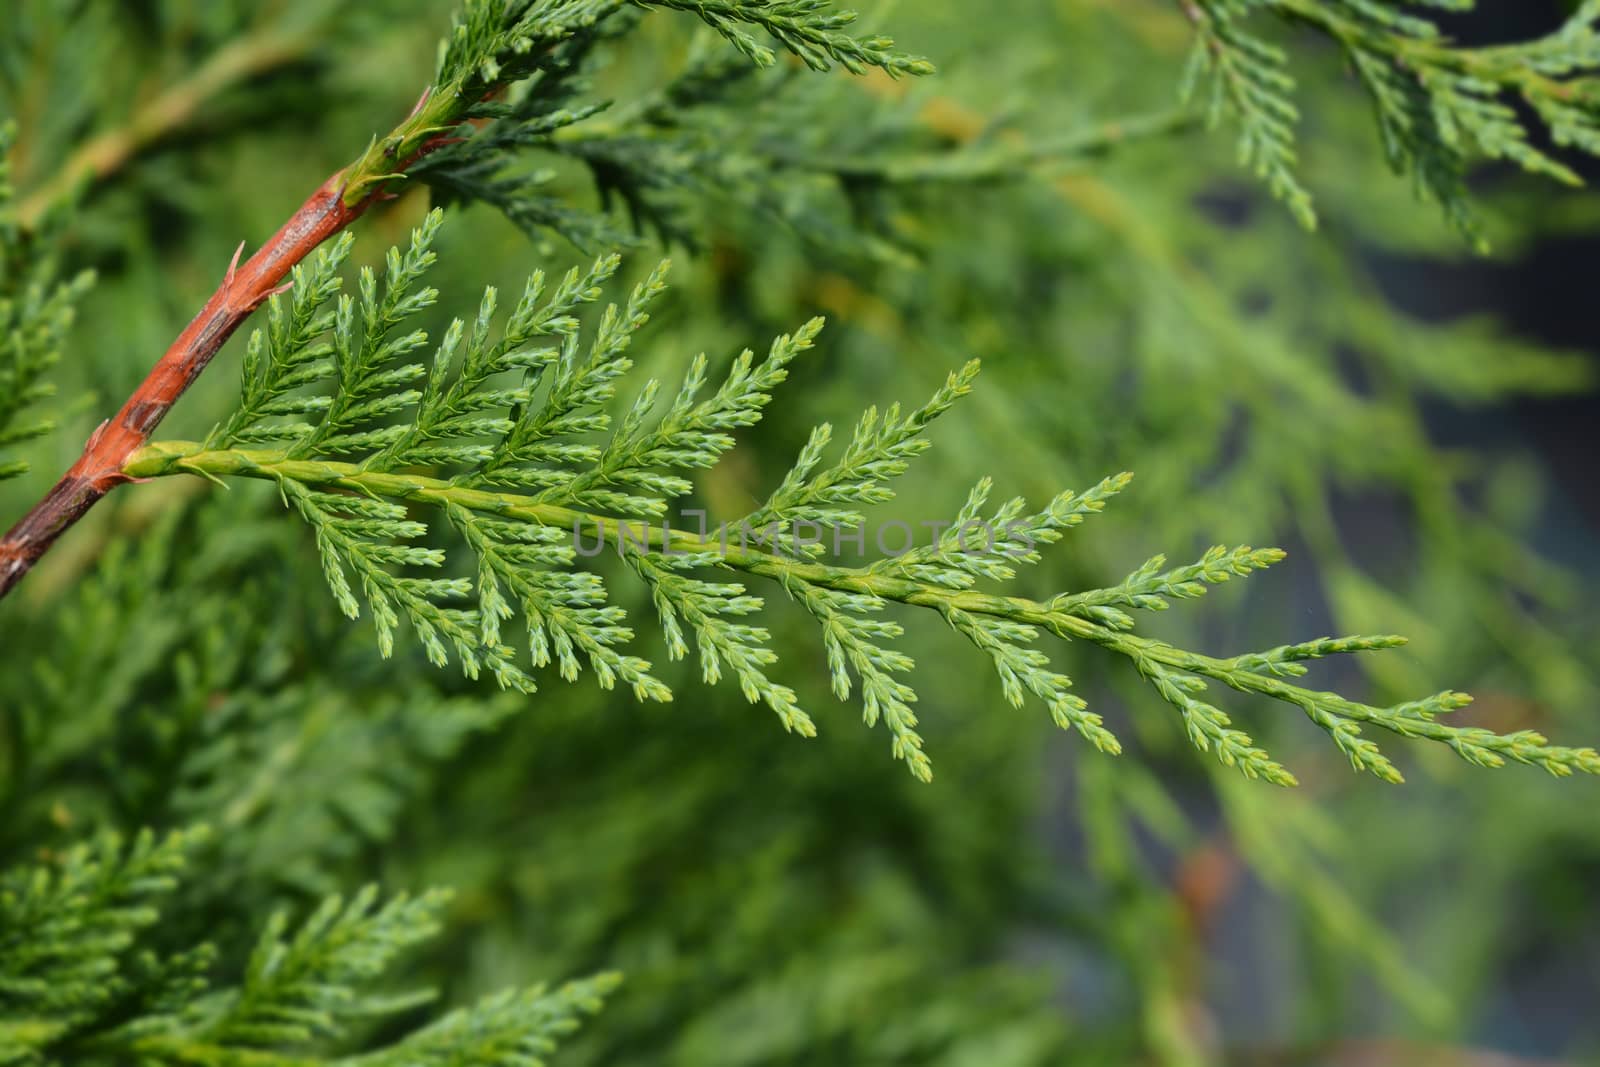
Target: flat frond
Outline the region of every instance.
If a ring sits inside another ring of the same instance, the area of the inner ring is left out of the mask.
[[[410,1010],[432,998],[428,991],[394,995],[373,990],[402,952],[437,933],[445,892],[383,897],[371,886],[348,899],[328,896],[295,928],[281,912],[264,926],[236,986],[213,987],[216,953],[208,942],[177,952],[159,952],[142,943],[145,933],[163,918],[159,906],[193,876],[194,853],[208,841],[203,830],[157,837],[146,830],[127,844],[110,834],[39,865],[12,868],[0,880],[0,1063],[130,1062],[168,1064],[272,1062],[331,1064],[357,1024]],[[602,975],[554,989],[508,990],[442,1016],[360,1057],[372,1063],[520,1065],[551,1052],[618,983],[615,975]]]
[[[912,661],[892,646],[902,627],[882,613],[891,602],[931,609],[988,661],[1009,704],[1039,700],[1055,722],[1110,754],[1122,746],[1037,645],[1047,635],[1094,644],[1125,658],[1179,717],[1193,744],[1251,777],[1289,786],[1295,778],[1203,694],[1211,682],[1299,706],[1359,768],[1395,782],[1400,772],[1361,731],[1366,726],[1441,743],[1482,767],[1522,761],[1558,774],[1600,772],[1594,750],[1557,747],[1528,730],[1506,735],[1436,721],[1466,700],[1454,692],[1383,709],[1293,684],[1312,659],[1395,647],[1394,636],[1328,638],[1222,660],[1138,635],[1135,612],[1162,609],[1282,560],[1280,550],[1214,547],[1192,564],[1172,568],[1155,556],[1117,584],[1034,600],[983,589],[1007,581],[1127,488],[1131,475],[1112,476],[1083,492],[1061,492],[1037,510],[1018,497],[990,506],[991,481],[979,482],[950,521],[932,523],[926,544],[906,523],[885,523],[873,534],[881,559],[851,566],[839,558],[845,541],[865,550],[867,508],[892,498],[891,485],[928,446],[927,429],[973,389],[976,361],[950,375],[924,406],[869,409],[831,463],[829,427],[819,427],[764,505],[715,531],[674,529],[669,508],[692,492],[691,474],[714,465],[761,416],[794,362],[814,345],[820,319],[778,338],[760,362],[748,350],[734,359],[713,389],[707,357],[697,355],[669,403],[652,380],[615,423],[609,410],[631,361],[626,354],[664,286],[664,266],[637,286],[624,307],[606,307],[586,344],[578,315],[619,267],[614,256],[567,275],[548,297],[537,273],[496,335],[496,294],[486,293],[470,328],[460,319],[449,327],[428,371],[409,359],[428,339],[403,321],[435,298],[421,283],[440,216],[435,212],[414,236],[409,253],[391,252],[385,286],[364,272],[358,301],[344,296],[330,317],[314,307],[335,292],[332,279],[313,272],[304,307],[278,311],[279,336],[245,377],[244,403],[259,409],[287,368],[318,364],[279,438],[286,448],[258,451],[179,444],[146,448],[127,471],[269,478],[314,531],[334,597],[348,616],[370,609],[386,656],[402,618],[416,631],[431,662],[459,661],[470,676],[486,668],[505,686],[529,692],[534,683],[502,636],[504,624],[521,614],[533,668],[553,665],[569,681],[588,669],[604,689],[623,682],[642,700],[672,697],[646,661],[623,651],[635,634],[601,578],[578,564],[612,549],[648,591],[669,656],[680,659],[694,646],[707,684],[730,678],[750,702],[765,704],[789,731],[810,737],[817,727],[794,690],[778,679],[770,631],[751,621],[767,604],[747,588],[749,578],[774,582],[820,626],[833,692],[843,700],[858,690],[866,722],[887,727],[893,754],[924,780],[933,773],[918,728]],[[474,561],[467,574],[449,564],[454,550],[425,541],[432,515]],[[738,582],[710,580],[716,569],[743,575]],[[331,335],[331,346],[311,333],[318,323]]]
[[[1316,221],[1311,198],[1297,174],[1295,85],[1284,50],[1247,29],[1267,13],[1310,28],[1330,39],[1342,52],[1373,105],[1384,150],[1393,169],[1412,178],[1421,196],[1440,205],[1451,223],[1482,248],[1466,185],[1471,167],[1478,161],[1502,161],[1566,184],[1582,184],[1577,172],[1546,144],[1592,156],[1600,154],[1600,103],[1593,86],[1600,75],[1600,10],[1588,4],[1573,12],[1559,29],[1521,44],[1471,48],[1449,42],[1429,15],[1373,0],[1197,0],[1185,4],[1197,32],[1185,95],[1209,82],[1209,115],[1232,117],[1239,129],[1240,156],[1307,227]],[[1416,5],[1458,10],[1470,4],[1442,3]]]

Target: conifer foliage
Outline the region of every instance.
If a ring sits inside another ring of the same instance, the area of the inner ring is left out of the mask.
[[[1201,695],[1208,681],[1293,703],[1333,738],[1355,768],[1397,783],[1401,773],[1360,730],[1365,726],[1440,742],[1482,767],[1524,762],[1557,774],[1600,773],[1600,754],[1551,745],[1534,730],[1505,735],[1437,722],[1471,700],[1453,691],[1382,709],[1292,684],[1309,660],[1403,645],[1395,636],[1327,638],[1219,660],[1136,635],[1133,611],[1158,610],[1283,559],[1279,550],[1215,547],[1196,563],[1169,570],[1158,555],[1117,585],[1036,600],[979,591],[979,581],[1003,582],[1128,486],[1131,475],[1113,476],[1084,492],[1062,491],[1037,511],[1017,496],[990,508],[991,483],[976,485],[934,543],[855,567],[817,561],[846,529],[864,540],[863,505],[892,500],[891,484],[929,444],[924,431],[972,390],[979,364],[968,363],[919,409],[869,409],[836,460],[826,463],[832,426],[820,425],[774,494],[754,513],[706,534],[673,529],[668,506],[691,492],[690,473],[712,467],[735,444],[733,432],[756,423],[794,361],[814,346],[820,319],[774,340],[763,360],[742,351],[713,388],[706,355],[693,357],[669,402],[649,380],[614,427],[608,410],[632,361],[627,354],[666,283],[663,263],[621,305],[608,304],[587,340],[574,312],[600,300],[618,257],[567,273],[547,296],[544,275],[532,275],[502,328],[495,321],[497,292],[486,290],[471,326],[454,318],[427,363],[411,359],[429,340],[405,322],[439,295],[422,283],[444,213],[432,211],[404,250],[390,249],[384,281],[362,270],[356,296],[341,293],[336,272],[350,246],[344,239],[296,274],[292,297],[274,297],[269,329],[250,338],[240,410],[206,444],[156,443],[133,457],[126,472],[139,479],[177,473],[267,478],[314,532],[332,594],[351,619],[369,609],[385,656],[403,617],[437,666],[456,658],[469,678],[487,670],[502,686],[532,693],[537,684],[521,660],[574,680],[586,664],[605,690],[623,682],[639,700],[672,698],[645,661],[620,649],[634,636],[597,576],[574,568],[585,542],[616,551],[647,586],[671,657],[686,656],[691,637],[707,684],[729,672],[749,702],[766,704],[786,729],[809,737],[817,728],[790,688],[771,677],[778,658],[767,629],[740,621],[765,606],[742,585],[691,576],[714,567],[775,582],[820,624],[835,693],[844,700],[859,684],[865,723],[888,728],[894,755],[925,781],[933,776],[913,709],[912,661],[889,644],[903,630],[880,616],[890,601],[932,609],[991,661],[1009,703],[1037,697],[1057,723],[1113,754],[1121,745],[1035,644],[1045,635],[1088,641],[1125,657],[1180,716],[1193,744],[1250,777],[1290,786],[1296,779]],[[433,508],[471,556],[474,579],[445,576],[449,551],[420,544],[429,528],[405,503]],[[519,612],[529,636],[526,656],[502,640],[504,626]],[[254,442],[284,443],[274,450],[236,448]]]
[[[446,895],[380,898],[371,886],[347,900],[329,897],[291,930],[287,915],[277,914],[265,926],[235,987],[213,987],[214,949],[206,943],[166,954],[141,945],[141,934],[158,923],[184,876],[188,855],[206,833],[201,829],[158,838],[146,832],[130,843],[108,835],[43,865],[11,870],[0,893],[5,1018],[0,1023],[0,1054],[5,1062],[212,1064],[346,1061],[307,1057],[311,1049],[332,1049],[351,1028],[427,1000],[427,993],[376,996],[367,989],[405,948],[438,932],[435,915]],[[603,976],[557,989],[498,995],[444,1016],[361,1058],[368,1063],[423,1065],[466,1062],[499,1064],[535,1062],[598,1007],[617,979]]]
[[[1299,120],[1288,53],[1257,33],[1266,13],[1324,35],[1341,50],[1373,105],[1386,158],[1397,172],[1409,176],[1421,194],[1440,205],[1454,226],[1481,241],[1467,195],[1466,176],[1475,159],[1501,160],[1564,183],[1582,184],[1577,172],[1544,142],[1590,155],[1600,154],[1600,100],[1593,81],[1600,70],[1600,5],[1584,1],[1557,32],[1523,44],[1473,48],[1452,44],[1428,9],[1459,10],[1472,6],[1450,0],[1423,0],[1413,4],[1339,0],[1183,0],[1197,32],[1184,95],[1194,95],[1202,84],[1212,122],[1229,114],[1239,127],[1239,155],[1307,227],[1316,224],[1312,197],[1296,173],[1296,127]]]
[[[9,180],[8,156],[15,130],[10,125],[0,125],[0,339],[0,451],[0,480],[25,473],[26,464],[5,454],[14,446],[52,431],[52,421],[35,416],[32,410],[55,393],[46,373],[60,357],[61,346],[72,321],[76,303],[93,281],[87,272],[68,282],[54,281],[54,264],[47,245],[31,251],[22,244],[19,226],[6,210],[15,198]]]
[[[806,424],[753,498],[715,490],[747,448],[773,460],[773,416],[835,342],[806,300],[869,306],[856,284],[930,252],[928,196],[1048,180],[1180,286],[1192,281],[1156,232],[1076,169],[1126,141],[1174,139],[1202,118],[1236,127],[1239,157],[1307,228],[1319,218],[1300,160],[1301,40],[1273,26],[1326,37],[1371,107],[1385,159],[1470,240],[1482,242],[1466,179],[1481,159],[1577,185],[1580,156],[1600,154],[1600,1],[1583,1],[1558,30],[1526,44],[1465,48],[1441,27],[1467,0],[1185,0],[1159,7],[1193,43],[1179,111],[1139,114],[1035,144],[899,92],[935,68],[829,0],[460,0],[413,111],[328,180],[253,258],[229,266],[220,288],[120,414],[94,431],[77,463],[0,542],[1,597],[103,496],[171,502],[162,516],[121,512],[74,532],[92,576],[62,594],[69,561],[2,606],[57,611],[46,656],[5,670],[0,745],[0,1064],[528,1066],[545,1060],[622,991],[603,954],[613,940],[657,968],[635,1036],[678,1024],[676,996],[727,995],[715,1033],[759,1030],[741,1019],[811,1014],[716,1051],[730,1065],[815,1062],[820,1055],[909,1064],[951,1026],[976,1035],[942,1062],[1054,1062],[1069,1047],[1052,1029],[1010,1019],[1011,987],[987,975],[929,997],[913,955],[871,953],[963,896],[929,905],[892,879],[874,884],[829,949],[860,964],[812,1002],[803,951],[783,974],[737,975],[746,932],[782,928],[797,897],[826,896],[880,863],[878,841],[801,887],[704,922],[724,970],[699,982],[683,943],[634,933],[605,907],[647,886],[599,885],[575,925],[567,985],[503,982],[505,900],[562,883],[593,843],[652,879],[663,834],[744,798],[715,769],[661,783],[679,764],[607,739],[584,773],[627,799],[594,801],[558,838],[570,856],[513,867],[487,813],[480,850],[411,865],[479,881],[463,894],[378,888],[347,876],[438,835],[418,798],[473,793],[445,770],[486,731],[563,708],[635,716],[629,729],[683,728],[727,693],[805,739],[837,727],[826,693],[857,712],[915,779],[885,805],[884,834],[903,839],[938,794],[922,699],[951,669],[911,649],[930,630],[980,670],[988,701],[1036,711],[1079,744],[1086,865],[1117,899],[1083,914],[1138,976],[1139,1057],[1177,1065],[1209,1061],[1185,1035],[1165,945],[1175,909],[1141,883],[1133,822],[1175,838],[1162,739],[1207,755],[1179,772],[1211,776],[1231,830],[1269,880],[1426,1014],[1434,1003],[1345,895],[1257,784],[1299,785],[1244,719],[1287,704],[1356,771],[1401,783],[1388,734],[1486,769],[1521,763],[1560,777],[1600,774],[1600,753],[1553,743],[1530,722],[1452,722],[1472,698],[1405,677],[1409,698],[1349,698],[1305,679],[1347,656],[1380,679],[1405,637],[1379,632],[1301,640],[1277,612],[1256,652],[1206,654],[1207,637],[1151,617],[1282,562],[1281,549],[1218,545],[1177,566],[1159,554],[1105,585],[1104,554],[1074,551],[1141,492],[1131,473],[1099,474],[1063,490],[1051,471],[1003,463],[938,503],[937,521],[899,511],[985,390],[967,332],[926,400],[867,407],[846,429]],[[102,231],[76,227],[90,191],[144,151],[202,129],[189,89],[248,86],[304,61],[328,26],[373,30],[359,10],[291,0],[259,49],[241,45],[19,203],[9,182],[16,129],[0,124],[0,478],[19,486],[53,427],[53,379],[73,350],[75,317],[96,314],[91,274],[64,271]],[[685,306],[643,244],[725,255],[740,226],[825,268],[768,316],[734,295],[693,328],[777,321],[771,343],[726,357],[679,353],[662,311]],[[469,301],[437,289],[450,230],[477,203],[549,261],[578,248],[584,262]],[[1346,392],[1234,325],[1226,299],[1190,300],[1266,382],[1294,380],[1297,400],[1334,395],[1332,422],[1357,407]],[[156,436],[157,425],[243,323],[237,398],[188,440]],[[684,36],[683,61],[631,99],[610,98],[615,59],[670,20]],[[1020,808],[1005,797],[945,839],[936,827],[910,866],[924,871],[993,862],[988,816]],[[1116,397],[1118,432],[1194,430],[1190,397]],[[415,189],[410,238],[367,263],[355,233]],[[1385,476],[1424,497],[1434,453],[1407,438]],[[788,822],[753,854],[776,870],[804,853],[817,828]],[[32,41],[78,5],[18,0],[18,41]],[[1557,357],[1523,351],[1506,380],[1576,381]],[[252,4],[219,3],[178,34],[251,25]],[[782,775],[829,755],[773,737],[761,749]],[[901,299],[958,302],[983,265],[946,291],[899,279]],[[912,987],[903,1024],[859,991]],[[282,600],[302,627],[278,634],[255,617]],[[407,977],[416,970],[472,973],[441,991]],[[870,1040],[850,1045],[856,1002],[871,1003]],[[1140,515],[1179,511],[1170,477]],[[847,107],[827,99],[842,74],[863,76]],[[1499,386],[1468,370],[1438,375],[1466,391]],[[1164,322],[1139,322],[1137,345],[1160,349]],[[248,493],[211,492],[255,482],[272,490],[271,512]],[[20,69],[1,39],[0,88]],[[1133,691],[1114,717],[1111,686]]]

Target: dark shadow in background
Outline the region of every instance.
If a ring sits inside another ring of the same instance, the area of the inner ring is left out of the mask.
[[[1432,261],[1374,257],[1377,275],[1398,308],[1427,320],[1443,320],[1474,313],[1493,314],[1519,335],[1554,346],[1586,353],[1600,373],[1600,236],[1541,240],[1515,260]],[[1527,448],[1536,451],[1557,491],[1540,546],[1565,564],[1593,572],[1600,569],[1588,549],[1600,527],[1600,478],[1596,478],[1596,430],[1600,425],[1600,391],[1585,395],[1518,399],[1473,412],[1437,403],[1428,412],[1430,426],[1441,445],[1468,444],[1492,450]],[[1563,20],[1571,6],[1552,0],[1518,0],[1489,4],[1473,14],[1440,20],[1464,44],[1491,44],[1528,39],[1548,32]],[[1600,166],[1591,158],[1560,154],[1596,188],[1585,194],[1600,196]]]

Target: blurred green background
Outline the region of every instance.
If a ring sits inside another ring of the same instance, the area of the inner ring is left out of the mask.
[[[998,684],[928,620],[907,617],[937,781],[921,787],[828,691],[823,655],[806,620],[773,597],[784,671],[823,730],[808,743],[639,639],[679,697],[658,707],[550,677],[534,699],[506,697],[429,667],[412,645],[380,661],[369,628],[344,623],[321,584],[313,545],[264,486],[221,491],[195,481],[116,493],[0,608],[0,709],[29,749],[8,743],[0,835],[7,862],[96,826],[219,824],[209,870],[182,912],[191,930],[240,945],[269,909],[366,882],[457,887],[445,935],[407,971],[454,1001],[507,985],[616,967],[629,983],[559,1062],[570,1064],[1600,1064],[1600,835],[1593,782],[1555,782],[1529,769],[1482,773],[1444,751],[1389,745],[1410,781],[1395,789],[1353,774],[1321,732],[1282,709],[1238,698],[1228,709],[1305,783],[1292,794],[1242,780],[1192,751],[1178,721],[1117,661],[1071,646],[1058,659],[1130,748],[1113,760],[1002,701]],[[1338,632],[1405,632],[1409,648],[1322,671],[1328,687],[1393,700],[1448,686],[1478,694],[1464,720],[1586,743],[1598,738],[1596,590],[1600,500],[1592,477],[1600,323],[1591,311],[1600,199],[1490,170],[1476,182],[1496,254],[1479,260],[1384,167],[1364,103],[1330,56],[1309,45],[1295,53],[1305,92],[1304,169],[1325,221],[1309,236],[1234,167],[1231,138],[1191,128],[999,181],[940,180],[866,191],[795,180],[755,211],[735,197],[705,203],[694,248],[674,248],[674,293],[637,350],[644,371],[669,378],[700,349],[724,357],[824,312],[831,326],[758,428],[697,489],[714,516],[735,514],[770,490],[816,421],[849,422],[866,403],[917,402],[967,357],[985,360],[977,394],[942,422],[887,518],[941,518],[979,475],[1035,498],[1130,468],[1136,484],[1025,580],[1034,595],[1113,581],[1159,550],[1185,560],[1212,543],[1282,544],[1292,555],[1272,572],[1158,621],[1157,633],[1203,648],[1255,647]],[[100,272],[57,374],[63,430],[32,448],[33,474],[0,487],[0,516],[21,514],[205,299],[241,238],[256,247],[311,189],[410,108],[450,9],[445,1],[12,0],[0,17],[0,111],[19,121],[15,179],[24,196],[51,183],[77,144],[127,122],[233,42],[256,42],[260,69],[204,95],[187,121],[90,190],[68,231],[67,262]],[[747,118],[758,132],[786,115],[793,152],[849,158],[894,131],[941,151],[972,137],[1025,146],[1171,107],[1189,38],[1179,9],[1153,0],[921,0],[866,7],[866,19],[941,66],[917,85],[823,75],[775,81]],[[437,329],[489,283],[514,292],[531,268],[563,269],[597,252],[530,240],[488,208],[455,210],[439,242]],[[664,80],[695,43],[692,20],[652,16],[596,75],[598,93],[627,102]],[[165,436],[201,437],[233,401],[241,342],[234,341],[166,423]],[[1554,26],[1561,4],[1490,2],[1450,25],[1472,40],[1509,40]],[[359,224],[356,260],[374,262],[428,207],[412,192]],[[557,160],[551,186],[585,206],[597,197],[586,172]],[[646,234],[625,270],[641,277],[663,252]]]

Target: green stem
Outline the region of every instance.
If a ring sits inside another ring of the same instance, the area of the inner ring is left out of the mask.
[[[1503,85],[1512,85],[1527,96],[1542,96],[1565,102],[1573,102],[1581,88],[1575,83],[1547,76],[1525,63],[1516,62],[1527,45],[1507,45],[1473,48],[1457,46],[1442,38],[1425,39],[1396,33],[1384,33],[1339,15],[1317,0],[1274,0],[1274,6],[1286,14],[1321,29],[1349,48],[1363,48],[1372,52],[1391,55],[1398,61],[1417,67],[1436,67]]]
[[[744,537],[702,536],[667,526],[580,511],[514,494],[475,489],[416,474],[370,471],[353,464],[319,460],[294,460],[277,451],[210,450],[190,441],[148,445],[133,456],[122,472],[133,479],[190,473],[216,480],[228,476],[294,482],[446,508],[454,506],[474,512],[551,527],[602,532],[606,544],[642,544],[652,551],[715,555],[722,567],[770,579],[791,590],[808,585],[934,609],[947,618],[961,611],[1040,627],[1064,639],[1083,639],[1129,658],[1148,676],[1154,666],[1212,679],[1240,692],[1266,696],[1301,708],[1317,725],[1329,728],[1330,716],[1380,727],[1395,734],[1444,743],[1470,762],[1496,767],[1508,760],[1541,766],[1558,775],[1576,769],[1600,775],[1600,756],[1591,750],[1548,746],[1542,736],[1530,730],[1500,735],[1484,728],[1447,726],[1409,704],[1381,709],[1328,692],[1310,690],[1239,665],[1239,660],[1217,658],[1176,648],[1161,641],[1110,628],[1033,599],[938,587],[872,570],[795,559],[751,548]],[[1445,693],[1444,711],[1466,701]]]

